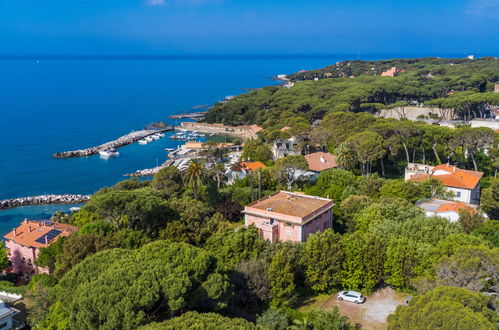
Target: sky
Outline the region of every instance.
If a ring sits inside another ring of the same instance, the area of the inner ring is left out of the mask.
[[[73,55],[115,55],[284,54],[349,54],[361,57],[370,55],[435,56],[475,54],[481,56],[499,56],[499,0],[379,0],[375,1],[359,0],[328,1],[312,0],[0,0],[0,56]]]

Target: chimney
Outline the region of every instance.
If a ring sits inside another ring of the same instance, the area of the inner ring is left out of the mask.
[[[456,171],[456,167],[454,165],[453,170],[454,174]]]
[[[32,227],[30,226],[28,226],[28,232],[31,232],[32,231]]]
[[[28,219],[26,217],[24,220],[25,224],[28,224]]]
[[[16,229],[18,228],[14,228],[13,231],[13,236],[16,237],[17,235]]]
[[[45,244],[48,245],[49,241],[48,240],[48,236],[45,236]]]
[[[42,222],[40,220],[38,223],[38,227],[41,227],[42,226]]]

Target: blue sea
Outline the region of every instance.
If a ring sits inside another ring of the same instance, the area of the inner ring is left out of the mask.
[[[176,148],[179,142],[166,138],[145,145],[133,144],[119,149],[120,158],[102,159],[98,155],[86,158],[56,159],[52,157],[54,152],[91,147],[112,140],[133,130],[137,130],[154,121],[164,121],[175,124],[167,115],[193,110],[200,105],[211,105],[228,95],[244,93],[244,88],[257,88],[277,83],[269,78],[278,74],[323,67],[343,59],[335,56],[317,56],[281,57],[277,56],[237,57],[227,57],[91,58],[46,58],[0,59],[0,178],[0,199],[55,193],[91,194],[103,186],[110,186],[125,178],[124,174],[155,166],[165,161],[167,156],[163,148]],[[71,205],[28,206],[0,212],[0,238],[23,218],[38,219],[48,218],[56,210],[67,211]]]

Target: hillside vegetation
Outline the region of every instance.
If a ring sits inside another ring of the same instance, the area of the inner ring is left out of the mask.
[[[481,117],[489,104],[499,103],[499,94],[493,92],[495,82],[499,81],[499,58],[485,57],[476,60],[427,58],[413,59],[401,59],[374,61],[345,61],[320,69],[292,74],[288,78],[295,83],[293,87],[287,88],[275,86],[267,87],[237,96],[225,103],[218,103],[207,114],[206,121],[236,125],[257,123],[265,128],[287,125],[286,120],[291,117],[300,117],[306,124],[322,118],[329,112],[341,111],[373,113],[381,109],[421,103],[430,106],[454,108],[457,116],[462,118]],[[392,67],[402,70],[397,77],[382,77],[380,73]]]

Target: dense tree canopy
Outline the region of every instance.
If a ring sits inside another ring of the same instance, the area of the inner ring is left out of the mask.
[[[399,306],[394,314],[390,315],[388,319],[389,323],[389,329],[434,329],[438,328],[443,329],[496,329],[498,316],[486,306],[491,299],[479,293],[474,293],[460,288],[440,287],[429,292],[422,296],[415,297],[411,299],[407,307]]]
[[[57,298],[62,304],[62,309],[70,328],[93,328],[132,329],[153,319],[160,319],[187,309],[216,310],[226,307],[229,285],[225,275],[214,272],[215,261],[206,251],[181,243],[171,243],[167,241],[157,241],[134,250],[112,249],[95,254],[77,265],[61,279],[57,289]]]
[[[237,318],[229,318],[213,313],[199,313],[192,311],[182,315],[161,323],[152,323],[138,328],[141,330],[157,330],[168,329],[172,330],[177,329],[184,329],[203,330],[207,329],[211,330],[216,329],[225,330],[258,329],[255,325],[243,319]]]

